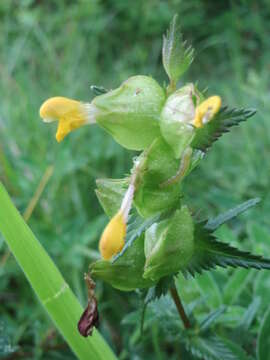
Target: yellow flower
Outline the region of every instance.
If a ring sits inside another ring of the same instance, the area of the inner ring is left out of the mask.
[[[63,97],[54,97],[45,101],[40,108],[40,116],[44,122],[51,122],[57,120],[59,121],[58,127],[56,135],[56,139],[58,142],[62,141],[67,134],[73,130],[87,124],[95,123],[94,114],[90,112],[90,104],[84,103],[74,100]]]
[[[211,120],[214,116],[220,109],[221,105],[221,98],[218,96],[211,96],[200,104],[196,109],[195,113],[195,117],[193,123],[195,127],[200,128]]]
[[[117,213],[110,221],[104,230],[100,239],[99,246],[99,250],[103,259],[109,260],[115,255],[121,251],[125,243],[126,231],[128,216],[132,203],[135,189],[133,180],[132,181],[123,199],[120,210]]]
[[[99,250],[102,256],[105,260],[109,260],[114,255],[121,251],[123,247],[125,242],[126,230],[126,223],[124,219],[123,214],[119,211],[110,221],[104,230],[100,240],[99,246]]]

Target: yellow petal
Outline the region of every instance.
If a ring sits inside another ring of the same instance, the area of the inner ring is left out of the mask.
[[[219,111],[222,103],[221,98],[218,96],[211,96],[200,104],[196,109],[195,118],[193,123],[195,127],[199,128],[212,119],[215,114]]]
[[[40,117],[46,122],[57,120],[59,121],[59,125],[57,130],[56,137],[57,141],[60,142],[71,131],[78,128],[83,125],[87,123],[87,113],[82,103],[81,102],[63,97],[54,97],[45,101],[42,105],[40,109]]]
[[[126,224],[123,215],[120,210],[110,221],[104,230],[99,243],[99,250],[102,256],[105,260],[109,260],[113,256],[120,252],[124,246],[126,233]]]

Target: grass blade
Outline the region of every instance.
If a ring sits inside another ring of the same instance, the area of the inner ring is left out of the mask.
[[[3,185],[0,182],[0,230],[4,237],[11,251],[24,272],[27,278],[39,299],[47,311],[57,327],[73,351],[79,359],[86,360],[90,359],[105,360],[115,359],[114,355],[109,347],[98,332],[95,330],[92,337],[86,338],[81,337],[77,330],[77,323],[83,310],[80,304],[57,268],[49,256],[33,234],[21,216],[12,203]]]

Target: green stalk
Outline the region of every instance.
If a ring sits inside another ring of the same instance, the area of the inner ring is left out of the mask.
[[[77,323],[83,311],[82,307],[57,268],[49,256],[33,234],[17,210],[12,203],[10,198],[3,185],[0,182],[0,229],[9,247],[25,274],[40,301],[71,348],[80,360],[87,360],[91,359],[96,360],[115,360],[116,358],[112,351],[97,330],[94,330],[93,335],[87,338],[83,338],[79,333],[77,329]]]

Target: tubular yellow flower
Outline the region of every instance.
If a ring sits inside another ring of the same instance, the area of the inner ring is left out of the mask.
[[[210,121],[216,113],[220,110],[221,104],[221,98],[218,96],[211,96],[200,104],[196,109],[194,121],[193,123],[195,127],[199,128],[203,127],[203,125]]]
[[[90,104],[84,103],[74,100],[63,97],[54,97],[45,101],[40,108],[40,116],[44,122],[50,122],[58,120],[59,123],[56,135],[56,139],[58,142],[62,141],[67,134],[72,131],[84,125],[94,123],[95,121],[94,114],[90,112]]]
[[[123,215],[120,210],[110,221],[104,230],[100,240],[99,246],[99,250],[102,256],[105,260],[109,260],[114,255],[121,251],[123,247],[125,242],[126,230],[126,223],[123,217]]]
[[[121,251],[125,243],[126,231],[126,226],[129,212],[131,208],[132,203],[135,189],[133,181],[132,181],[123,199],[120,210],[117,213],[110,221],[104,230],[101,237],[99,244],[99,250],[103,259],[109,260],[115,255]]]

